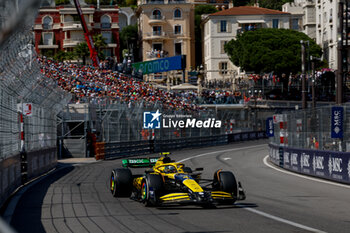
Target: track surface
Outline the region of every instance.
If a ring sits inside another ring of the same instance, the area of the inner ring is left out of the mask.
[[[153,208],[146,208],[142,204],[126,198],[113,198],[109,190],[109,178],[111,169],[120,166],[121,160],[105,161],[79,166],[65,168],[49,176],[39,183],[30,188],[21,198],[14,213],[11,224],[19,232],[94,232],[190,232],[194,233],[207,232],[219,233],[224,232],[309,232],[309,230],[331,232],[350,232],[350,189],[312,181],[274,170],[263,163],[263,159],[268,153],[267,141],[255,141],[218,147],[178,151],[170,155],[177,161],[201,154],[208,154],[185,161],[191,167],[204,167],[203,178],[211,178],[216,169],[232,170],[243,185],[247,194],[247,199],[238,205],[226,206],[220,206],[215,209],[204,209],[194,206],[184,206]]]

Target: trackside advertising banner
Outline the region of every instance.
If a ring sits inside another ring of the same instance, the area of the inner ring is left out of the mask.
[[[329,151],[322,151],[310,150],[287,148],[283,148],[276,146],[270,144],[270,161],[279,166],[292,171],[305,174],[319,177],[345,183],[350,183],[350,153],[345,153]]]

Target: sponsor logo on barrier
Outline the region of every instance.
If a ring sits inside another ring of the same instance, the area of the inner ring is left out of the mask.
[[[310,173],[310,161],[309,163],[310,159],[310,155],[303,153],[302,153],[300,157],[300,162],[301,170],[306,173]]]
[[[298,154],[296,153],[292,153],[291,156],[291,164],[294,165],[298,166],[298,162],[297,158]]]
[[[177,114],[171,115],[167,115],[160,113],[158,109],[156,112],[144,112],[143,117],[143,129],[149,129],[172,128],[221,128],[222,124],[221,120],[217,120],[214,118],[209,118],[205,120],[199,120],[195,118],[192,118],[192,115],[181,115]],[[175,119],[179,117],[181,119]]]
[[[348,176],[350,180],[350,159],[349,159],[347,168],[348,172]]]
[[[339,179],[343,179],[343,176],[340,174],[338,173],[342,173],[343,170],[341,166],[342,162],[342,160],[341,158],[337,158],[333,157],[333,159],[330,155],[328,162],[329,169],[329,173],[332,178]]]
[[[313,159],[313,169],[315,172],[317,168],[318,169],[323,170],[324,169],[323,160],[324,162],[324,157],[320,156],[314,156]]]
[[[284,162],[285,166],[288,166],[288,168],[290,163],[289,154],[290,156],[289,152],[284,152]]]

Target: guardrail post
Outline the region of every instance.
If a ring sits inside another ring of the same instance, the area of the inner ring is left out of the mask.
[[[23,113],[19,112],[20,129],[21,145],[20,151],[21,167],[21,178],[22,184],[26,183],[28,179],[28,167],[27,154],[25,150],[25,143],[24,126],[24,122]]]

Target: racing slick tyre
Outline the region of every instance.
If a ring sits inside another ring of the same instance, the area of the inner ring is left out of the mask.
[[[131,195],[133,184],[133,179],[132,174],[130,170],[126,168],[120,168],[112,170],[112,171],[110,179],[110,189],[114,197],[128,197]]]
[[[214,175],[213,188],[217,190],[223,191],[228,193],[232,193],[234,197],[235,201],[237,199],[238,195],[238,187],[236,179],[233,173],[229,171],[216,171]]]
[[[161,176],[156,174],[147,174],[145,178],[143,180],[141,184],[141,199],[145,206],[155,206],[159,204],[158,199],[163,189],[163,180]]]

